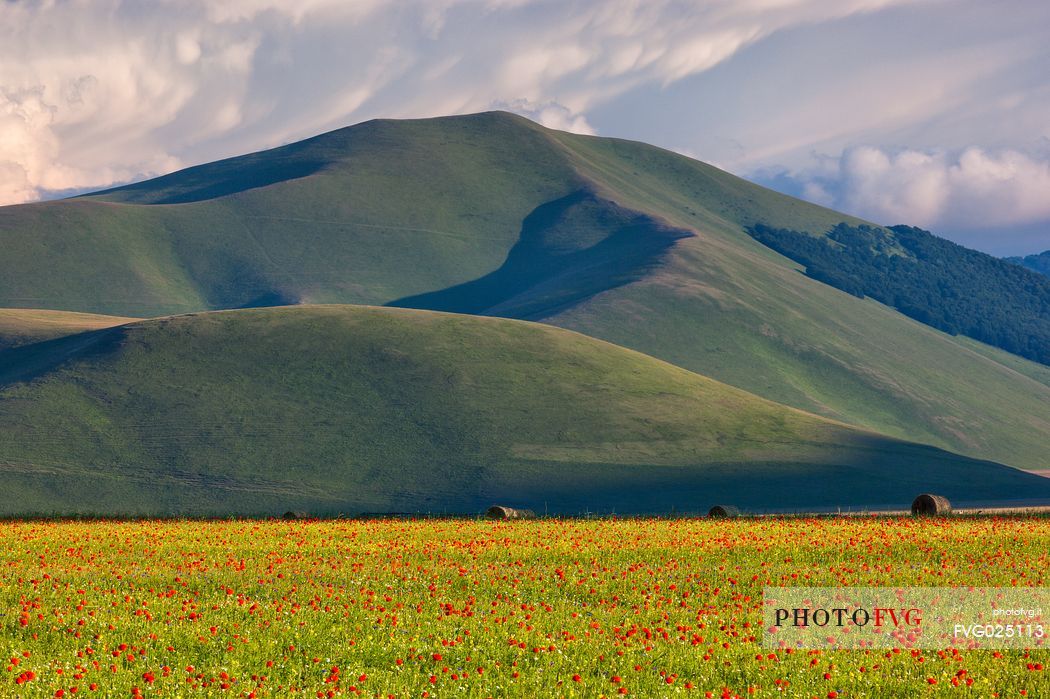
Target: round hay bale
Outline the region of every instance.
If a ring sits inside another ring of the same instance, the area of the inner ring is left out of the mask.
[[[489,508],[486,513],[486,516],[491,519],[501,519],[505,520],[512,519],[530,519],[535,517],[534,511],[524,509],[518,509],[505,506],[500,506],[496,505]]]
[[[714,505],[709,511],[708,516],[714,518],[734,518],[740,515],[740,510],[738,507],[730,505]]]
[[[916,497],[912,503],[911,510],[913,515],[922,516],[942,516],[951,514],[952,509],[950,502],[946,497],[934,494],[924,493]]]
[[[283,519],[288,520],[304,520],[309,518],[309,515],[307,513],[298,511],[288,511],[283,515]]]

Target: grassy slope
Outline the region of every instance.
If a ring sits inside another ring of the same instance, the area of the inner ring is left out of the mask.
[[[0,208],[0,240],[9,261],[0,275],[0,305],[50,307],[138,315],[302,301],[408,305],[543,320],[637,349],[765,397],[878,431],[1020,466],[1044,467],[1046,436],[1050,431],[1050,390],[1041,367],[927,328],[871,301],[861,301],[802,276],[797,266],[753,241],[741,228],[756,223],[820,232],[849,217],[771,192],[698,162],[639,143],[566,135],[502,113],[434,120],[369,122],[274,151],[197,168],[134,186],[70,201]]]
[[[32,511],[273,513],[299,508],[319,512],[402,511],[475,511],[497,500],[563,512],[699,510],[723,499],[753,507],[903,503],[930,486],[959,499],[1050,496],[1050,482],[1000,466],[865,433],[772,403],[644,355],[564,330],[532,323],[410,310],[341,306],[309,306],[207,313],[146,321],[7,350],[0,355],[0,465],[5,485],[0,500],[2,514]]]
[[[0,309],[0,350],[25,344],[40,342],[65,336],[119,325],[137,320],[138,319],[59,311],[18,309]]]

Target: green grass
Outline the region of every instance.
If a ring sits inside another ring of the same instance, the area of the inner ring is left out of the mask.
[[[644,144],[560,133],[504,113],[441,119],[368,122],[276,150],[216,163],[102,194],[59,202],[0,208],[0,305],[144,316],[296,302],[390,304],[546,321],[638,350],[769,399],[897,437],[1026,468],[1046,467],[1046,436],[1050,431],[1050,390],[1042,367],[928,328],[870,300],[860,300],[805,277],[796,265],[752,240],[743,229],[756,223],[819,233],[850,217],[766,190],[710,166]]]
[[[874,435],[773,403],[644,355],[568,331],[535,323],[413,310],[342,306],[300,306],[205,313],[139,322],[7,350],[0,354],[0,466],[4,480],[0,513],[280,513],[291,508],[319,512],[475,512],[497,501],[552,512],[696,512],[724,500],[756,508],[908,504],[916,493],[933,488],[961,501],[1050,496],[1050,481],[1000,466]]]

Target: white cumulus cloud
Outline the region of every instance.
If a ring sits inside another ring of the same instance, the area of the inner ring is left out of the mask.
[[[810,200],[881,223],[907,223],[935,229],[972,230],[1025,225],[1050,218],[1050,157],[1040,158],[1010,149],[992,150],[970,147],[955,153],[909,149],[890,150],[871,146],[849,148],[837,159],[823,158],[821,164],[811,170],[790,175],[801,187],[801,195]]]

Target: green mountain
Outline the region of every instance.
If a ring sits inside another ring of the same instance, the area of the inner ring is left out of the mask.
[[[475,512],[495,502],[565,513],[701,511],[721,500],[757,508],[909,503],[916,493],[933,488],[961,500],[1050,497],[1050,481],[1006,467],[876,435],[775,404],[642,354],[562,329],[535,323],[413,310],[348,306],[301,306],[216,312],[169,317],[83,333],[0,351],[0,461],[4,474],[0,513],[53,512],[118,513],[277,514],[292,508],[315,512]]]
[[[0,305],[140,316],[301,302],[394,305],[545,321],[640,351],[771,400],[903,439],[1016,466],[1043,467],[1050,424],[1050,369],[915,321],[884,305],[837,290],[803,275],[801,266],[755,241],[746,232],[758,225],[822,235],[839,224],[862,225],[856,219],[764,189],[702,163],[641,143],[559,133],[502,112],[432,120],[368,122],[274,150],[214,163],[88,197],[0,209]]]
[[[1017,264],[1044,275],[1050,276],[1050,250],[1041,253],[1020,257],[1011,257],[1006,259],[1009,263]]]

